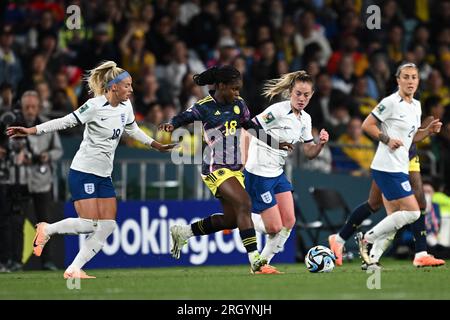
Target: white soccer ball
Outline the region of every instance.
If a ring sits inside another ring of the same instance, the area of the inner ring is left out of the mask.
[[[336,259],[332,251],[328,248],[319,244],[318,246],[312,247],[308,252],[305,258],[305,263],[309,271],[314,273],[323,272],[330,272],[334,269],[335,265],[335,261]]]

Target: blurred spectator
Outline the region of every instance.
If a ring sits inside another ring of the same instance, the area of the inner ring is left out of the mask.
[[[32,135],[27,137],[31,155],[30,162],[27,168],[28,189],[36,218],[36,222],[45,221],[49,221],[48,216],[50,210],[53,202],[52,190],[53,178],[53,173],[52,162],[57,161],[61,158],[63,151],[60,139],[57,132],[44,135]],[[26,91],[21,99],[22,113],[27,127],[33,127],[48,120],[39,114],[41,109],[38,94],[34,91]],[[57,269],[52,259],[50,247],[42,253],[42,265],[44,270],[55,270]]]
[[[243,84],[239,94],[244,98],[245,102],[246,100],[251,105],[254,100],[255,90],[256,90],[254,80],[253,82],[252,76],[248,69],[247,60],[244,55],[239,55],[234,58],[232,65],[239,71],[241,75],[243,80]]]
[[[212,59],[208,60],[207,65],[209,67],[214,66],[227,65],[232,63],[232,62],[239,53],[239,50],[234,39],[232,37],[230,29],[222,25],[220,29],[221,33],[217,45],[217,50],[212,51],[214,55]]]
[[[374,144],[369,138],[364,135],[361,126],[363,121],[358,117],[353,117],[349,122],[347,128],[347,132],[339,136],[337,143],[343,144],[342,151],[356,166],[351,166],[351,175],[369,175],[370,171],[370,167],[374,154]],[[348,169],[351,165],[343,163],[343,167]],[[333,158],[336,160],[336,158],[333,154]],[[345,161],[344,159],[341,164]],[[334,162],[336,166],[336,161]]]
[[[421,98],[422,102],[426,100],[431,95],[437,96],[441,99],[441,103],[445,106],[450,104],[450,89],[444,85],[442,76],[440,71],[434,68],[431,72],[426,85],[426,89],[422,92]]]
[[[101,62],[105,60],[118,61],[118,53],[110,38],[108,25],[102,22],[95,25],[93,33],[93,38],[85,42],[80,51],[77,55],[77,64],[80,68],[84,70],[88,70],[92,69]]]
[[[314,125],[320,128],[324,126],[326,122],[330,122],[331,116],[331,112],[332,106],[338,103],[345,98],[345,94],[344,94],[339,90],[333,89],[331,79],[327,73],[323,72],[317,76],[316,83],[316,90],[309,103],[308,112],[314,120]]]
[[[321,66],[326,66],[327,63],[332,53],[330,45],[327,39],[325,38],[323,28],[315,22],[315,16],[314,12],[309,10],[305,10],[299,17],[299,27],[301,36],[305,47],[312,43],[316,43],[320,46],[321,50],[321,56],[319,62]]]
[[[131,25],[124,37],[121,40],[119,45],[122,57],[123,68],[127,70],[135,81],[138,81],[145,73],[152,72],[156,64],[155,57],[152,53],[145,49],[145,34],[144,30],[138,28],[134,25]]]
[[[332,84],[333,88],[341,91],[346,94],[350,94],[354,85],[356,78],[354,71],[354,61],[351,55],[344,55],[341,59],[339,64],[338,71],[332,78]]]
[[[242,10],[236,10],[231,13],[230,23],[231,27],[232,35],[236,43],[239,47],[244,48],[250,45],[250,39],[251,35],[249,32],[247,24],[247,18],[246,13]]]
[[[271,79],[278,78],[280,74],[278,72],[278,61],[274,42],[270,41],[266,41],[261,43],[258,48],[259,58],[253,65],[252,73],[255,84],[257,94],[254,98],[254,105],[249,107],[251,114],[258,114],[262,112],[268,104],[268,100],[261,95],[263,86],[266,80]]]
[[[399,63],[403,60],[404,46],[403,40],[404,34],[404,30],[401,25],[392,25],[388,32],[388,37],[386,46],[386,50],[389,58],[393,63]]]
[[[300,34],[297,32],[295,24],[292,17],[288,16],[283,19],[283,21],[280,32],[277,32],[277,36],[276,40],[277,46],[283,54],[285,60],[289,67],[289,71],[298,71],[300,64],[300,56],[304,53],[304,48]]]
[[[369,95],[374,99],[378,100],[387,95],[388,91],[387,84],[391,76],[391,71],[388,64],[387,57],[381,53],[377,53],[372,56],[370,60],[369,68],[367,72],[368,80]]]
[[[13,100],[14,94],[13,90],[12,85],[7,82],[4,82],[0,84],[0,110],[11,110],[13,107]]]
[[[340,50],[333,52],[333,53],[328,62],[327,69],[329,73],[334,74],[338,72],[339,66],[342,62],[342,58],[345,56],[351,56],[354,62],[354,72],[356,76],[360,76],[364,74],[368,67],[368,61],[366,55],[358,51],[359,42],[356,36],[349,34],[351,35],[344,35],[342,40],[340,42],[341,46]]]
[[[343,99],[337,100],[335,104],[331,105],[330,116],[325,125],[326,130],[329,132],[330,140],[332,141],[336,141],[340,135],[347,131],[347,126],[351,118],[351,115],[349,111],[348,99],[341,98]]]
[[[158,125],[163,123],[164,117],[161,105],[156,102],[154,102],[149,105],[148,110],[143,119],[139,122],[139,126],[143,131],[154,139],[158,141],[165,141],[165,143],[170,143],[171,139],[171,133],[163,131],[158,131]],[[149,148],[137,140],[127,137],[124,142],[129,146],[143,149],[147,149]]]
[[[189,1],[184,1],[180,6],[180,12],[179,21],[182,26],[187,26],[192,18],[198,14],[200,13],[200,0],[187,0]]]
[[[52,107],[51,98],[51,91],[48,83],[44,81],[41,81],[36,84],[35,88],[38,94],[40,99],[41,111],[41,115],[48,118],[51,118]]]
[[[356,104],[356,110],[361,116],[365,118],[369,114],[371,113],[378,103],[376,100],[369,96],[368,91],[368,81],[367,77],[362,76],[357,78],[354,86],[352,90],[352,97]]]
[[[55,80],[53,91],[63,90],[66,94],[70,102],[71,108],[73,110],[75,110],[78,106],[78,99],[73,88],[69,85],[69,81],[67,76],[65,72],[62,70],[56,74],[55,77],[56,82]]]
[[[198,74],[202,72],[206,69],[202,62],[194,56],[189,56],[189,53],[184,42],[179,40],[174,42],[171,50],[171,59],[169,64],[165,68],[163,77],[171,84],[171,91],[175,97],[178,97],[181,91],[182,79],[186,73]]]
[[[170,63],[171,57],[172,47],[176,37],[173,31],[173,21],[169,15],[162,15],[156,22],[156,27],[146,34],[146,38],[147,48],[155,55],[157,64],[165,66]]]
[[[180,111],[184,111],[191,106],[196,102],[205,96],[204,92],[202,87],[195,84],[193,80],[193,73],[186,73],[182,79],[182,83],[181,92],[178,98],[180,107]],[[241,93],[242,95],[242,90]]]
[[[23,79],[20,85],[20,92],[23,92],[27,90],[31,90],[35,88],[37,83],[42,82],[53,83],[52,76],[48,70],[47,65],[47,61],[43,54],[37,53],[32,57],[31,62],[31,70],[28,71],[28,76]]]
[[[159,82],[156,77],[153,73],[149,73],[144,77],[141,90],[136,95],[135,103],[134,105],[136,113],[137,121],[142,120],[144,116],[148,111],[151,104],[156,103],[164,98],[163,97]]]
[[[215,47],[217,40],[218,28],[220,21],[220,14],[217,0],[201,0],[201,12],[192,18],[187,29],[187,35],[195,35],[195,37],[191,36],[187,37],[186,40],[189,47],[196,50],[203,61],[206,61],[209,57],[209,51]]]
[[[12,48],[14,40],[14,36],[13,31],[11,25],[2,25],[0,31],[0,83],[7,81],[12,85],[14,91],[16,91],[19,83],[23,76],[22,71],[22,66],[19,58]]]

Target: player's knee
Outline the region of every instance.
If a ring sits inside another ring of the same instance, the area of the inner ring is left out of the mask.
[[[265,225],[266,230],[268,234],[275,234],[281,231],[281,230],[283,226],[281,222],[282,221],[272,221],[266,224]]]
[[[288,229],[292,229],[295,225],[296,221],[295,217],[287,217],[289,218],[285,218],[283,222],[283,226]]]

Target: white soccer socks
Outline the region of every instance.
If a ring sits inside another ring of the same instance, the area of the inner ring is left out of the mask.
[[[269,235],[266,239],[266,243],[262,252],[261,255],[263,258],[267,259],[268,265],[275,254],[283,250],[285,242],[286,242],[290,235],[292,229],[288,229],[284,227],[282,227],[282,229],[277,234],[273,235]]]
[[[90,234],[81,247],[79,252],[72,263],[67,269],[66,271],[71,271],[80,269],[89,261],[101,250],[107,239],[110,234],[112,234],[117,225],[115,220],[97,220],[97,226],[92,234]]]
[[[386,217],[370,230],[365,234],[364,239],[370,243],[374,243],[374,241],[380,237],[390,233],[398,230],[404,226],[412,223],[418,219],[420,215],[420,211],[397,211]]]
[[[48,224],[45,228],[45,233],[50,236],[57,234],[64,234],[75,235],[80,234],[89,233],[93,232],[97,223],[97,220],[78,218],[67,218],[52,224]]]

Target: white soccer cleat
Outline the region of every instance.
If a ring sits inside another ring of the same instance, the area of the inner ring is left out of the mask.
[[[190,226],[175,225],[170,228],[170,232],[172,240],[172,242],[170,252],[175,259],[179,259],[180,257],[182,247],[186,244],[190,236],[190,229],[189,231]]]

